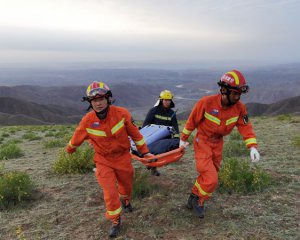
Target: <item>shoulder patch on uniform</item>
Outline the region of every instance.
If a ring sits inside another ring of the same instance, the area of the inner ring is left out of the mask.
[[[244,117],[243,118],[244,124],[248,124],[249,120],[249,118],[247,114],[242,116]]]

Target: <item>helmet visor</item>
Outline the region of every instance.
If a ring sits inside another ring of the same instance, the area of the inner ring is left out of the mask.
[[[107,93],[107,90],[103,88],[97,88],[93,89],[87,93],[87,97],[91,99],[96,97],[97,95],[100,96],[105,97]]]
[[[242,93],[247,93],[249,90],[249,86],[248,85],[244,85],[239,87],[239,91]]]

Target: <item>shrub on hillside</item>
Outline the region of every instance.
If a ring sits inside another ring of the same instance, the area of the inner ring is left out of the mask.
[[[29,133],[25,133],[22,137],[24,139],[28,139],[26,140],[32,141],[41,139],[41,137],[36,134],[32,132],[27,132]]]
[[[223,155],[224,158],[229,157],[236,157],[245,156],[249,154],[249,150],[246,147],[244,141],[240,140],[239,141],[233,140],[229,140],[231,141],[228,141],[224,144]]]
[[[2,137],[5,138],[10,136],[9,133],[4,133],[3,132]]]
[[[57,132],[53,135],[56,137],[64,137],[65,135],[69,135],[69,131],[65,130],[62,130]]]
[[[43,144],[45,148],[51,148],[64,147],[66,145],[65,141],[63,141],[59,139],[51,139],[53,140],[45,141]]]
[[[45,135],[45,137],[53,137],[54,135],[54,133],[52,132],[47,132]]]
[[[34,189],[34,185],[29,176],[29,175],[23,172],[14,171],[8,172],[4,172],[2,167],[2,169],[0,169],[0,209],[3,209],[16,204],[23,201],[24,200],[31,198]]]
[[[292,141],[294,146],[298,146],[299,148],[300,144],[300,135],[296,136],[292,139],[294,140]]]
[[[278,121],[290,121],[292,118],[292,116],[288,114],[283,114],[285,115],[279,115],[277,118]]]
[[[22,142],[22,140],[20,139],[11,139],[7,141],[6,144],[17,144]]]
[[[229,136],[229,138],[230,140],[243,141],[242,137],[238,131],[236,130],[234,130],[234,132],[233,130]]]
[[[11,134],[15,134],[16,133],[16,129],[12,128],[10,128],[9,131]]]
[[[149,177],[149,173],[148,173],[144,171],[143,172],[141,168],[136,168],[135,171],[133,186],[133,190],[132,197],[136,199],[140,199],[150,195],[157,187],[155,184],[151,183],[151,181]]]
[[[77,149],[77,151],[76,152],[72,154],[68,154],[65,150],[66,149],[62,149],[59,153],[58,159],[55,161],[52,167],[54,172],[58,174],[63,174],[80,173],[84,173],[88,172],[92,170],[94,166],[93,158],[94,152],[92,148],[90,147],[84,147],[86,148]]]
[[[13,143],[6,143],[1,146],[0,153],[0,160],[5,160],[9,159],[16,158],[20,157],[24,155],[20,147]]]
[[[224,191],[230,193],[235,192],[240,193],[244,193],[257,192],[261,191],[267,187],[271,184],[271,176],[256,165],[257,166],[252,166],[250,161],[241,159],[232,158],[228,158],[223,161],[222,167],[219,173],[219,189],[222,193]]]

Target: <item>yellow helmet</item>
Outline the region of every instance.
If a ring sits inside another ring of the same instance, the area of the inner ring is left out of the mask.
[[[160,94],[159,98],[163,100],[172,100],[173,98],[173,93],[172,95],[171,91],[167,90],[163,90]]]

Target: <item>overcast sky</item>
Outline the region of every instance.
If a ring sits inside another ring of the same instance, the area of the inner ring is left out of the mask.
[[[213,0],[82,0],[0,0],[0,64],[7,63],[84,62],[103,62],[110,61],[124,62],[129,61],[156,62],[199,62],[203,61],[234,62],[250,62],[281,63],[300,62],[300,0]]]

